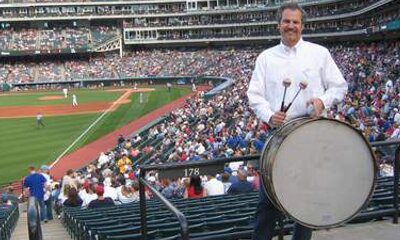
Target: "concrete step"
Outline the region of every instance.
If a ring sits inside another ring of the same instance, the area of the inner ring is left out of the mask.
[[[314,231],[312,236],[312,240],[396,240],[400,239],[400,224],[392,224],[392,219],[388,220],[380,221],[366,223],[356,224],[349,224],[342,227],[326,230],[322,230]],[[284,240],[290,240],[292,236],[285,236]],[[274,239],[275,240],[279,239],[276,236]]]
[[[43,236],[43,240],[70,240],[71,238],[62,224],[60,220],[56,218],[46,223],[42,222],[41,224]],[[26,204],[22,204],[19,206],[20,212],[20,217],[12,235],[11,240],[25,240],[29,239],[28,232],[27,221]]]

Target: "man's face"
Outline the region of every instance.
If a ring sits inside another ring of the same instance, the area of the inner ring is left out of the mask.
[[[301,37],[301,33],[303,29],[302,16],[302,14],[300,10],[285,9],[282,13],[282,17],[280,22],[279,25],[279,29],[283,43],[288,46],[292,47],[297,44]]]

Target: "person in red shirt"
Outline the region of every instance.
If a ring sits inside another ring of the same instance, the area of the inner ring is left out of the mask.
[[[196,198],[200,198],[206,196],[203,186],[202,187],[200,176],[191,176],[189,185],[186,189],[184,194],[184,198],[190,198],[188,199]]]

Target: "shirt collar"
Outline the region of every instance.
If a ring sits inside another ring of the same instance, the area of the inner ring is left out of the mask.
[[[285,52],[289,52],[292,51],[297,52],[297,51],[301,46],[303,43],[304,42],[302,38],[300,38],[300,39],[296,44],[295,46],[291,47],[290,47],[286,45],[281,41],[280,46],[281,44],[282,48]]]

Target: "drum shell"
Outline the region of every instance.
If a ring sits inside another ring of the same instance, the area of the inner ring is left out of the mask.
[[[279,128],[268,138],[266,142],[260,158],[261,178],[262,184],[261,186],[272,203],[277,208],[297,222],[305,226],[316,229],[332,228],[344,224],[354,218],[369,201],[372,195],[375,186],[377,171],[377,167],[374,155],[371,147],[361,132],[355,129],[351,125],[334,119],[320,118],[300,118],[288,122]],[[273,166],[277,160],[276,157],[280,147],[287,137],[298,128],[304,125],[311,123],[315,121],[332,121],[336,123],[352,129],[357,136],[362,138],[366,145],[373,161],[371,163],[373,167],[372,185],[371,186],[367,198],[360,208],[355,210],[353,214],[342,220],[331,224],[314,224],[306,222],[296,218],[288,211],[285,208],[280,202],[275,190],[273,179]]]

